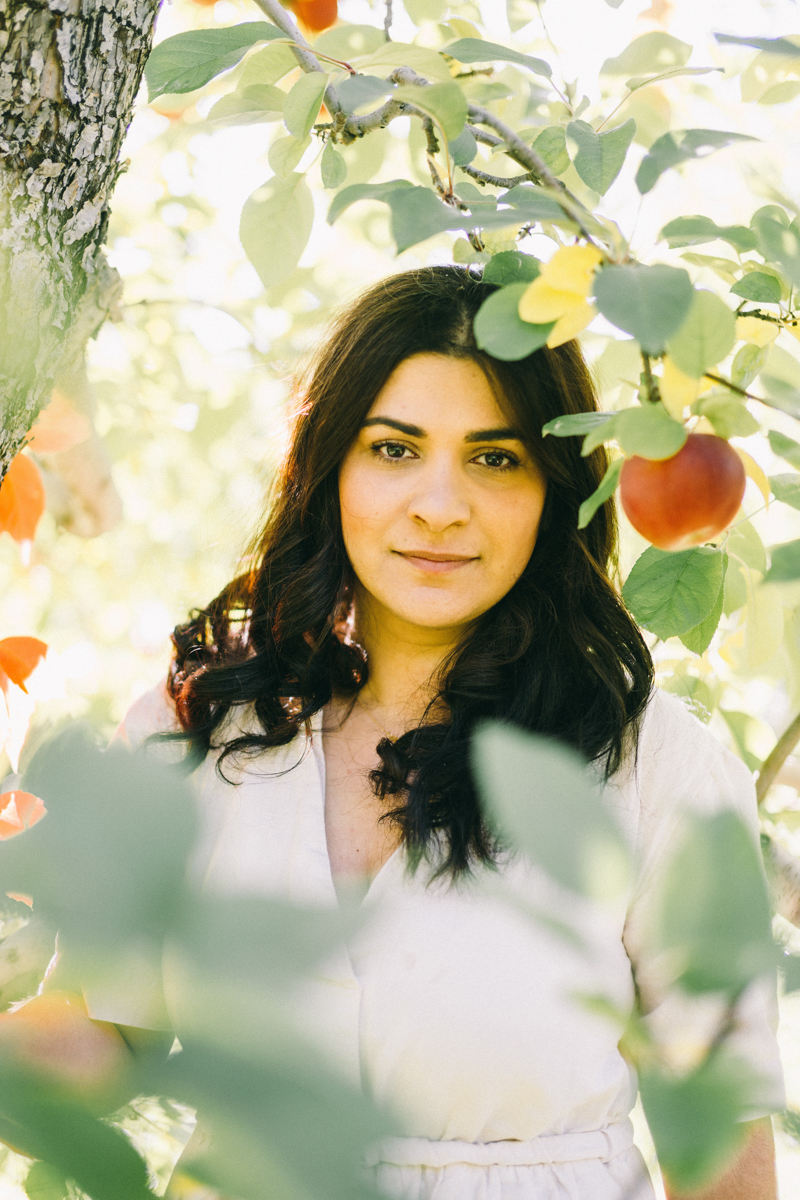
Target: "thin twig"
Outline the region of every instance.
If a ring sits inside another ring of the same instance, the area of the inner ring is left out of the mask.
[[[390,32],[393,16],[393,0],[386,0],[384,23],[384,30],[387,42],[391,41]]]
[[[469,165],[460,165],[459,169],[474,179],[483,186],[487,184],[505,188],[511,188],[521,183],[534,181],[535,177],[532,172],[527,172],[517,176],[505,177],[496,176]]]
[[[476,125],[468,123],[464,126],[475,138],[479,142],[494,148],[505,144],[504,139],[495,134],[483,129]]]
[[[760,768],[756,788],[758,803],[762,803],[781,768],[800,740],[800,712],[784,732]]]

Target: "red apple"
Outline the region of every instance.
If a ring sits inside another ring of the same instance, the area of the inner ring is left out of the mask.
[[[664,550],[677,551],[705,543],[720,534],[736,516],[744,494],[746,477],[741,459],[725,439],[711,434],[690,433],[680,452],[667,459],[651,460],[634,455],[623,463],[620,478],[620,495],[622,506],[633,527],[655,546]]]

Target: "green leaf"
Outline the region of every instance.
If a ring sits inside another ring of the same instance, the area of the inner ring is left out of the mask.
[[[755,377],[761,372],[767,360],[769,347],[760,347],[752,343],[747,343],[739,349],[734,357],[731,369],[731,381],[736,385],[746,390]]]
[[[469,129],[464,128],[458,137],[449,141],[449,151],[455,165],[460,166],[469,165],[474,159],[477,153],[477,141]]]
[[[681,255],[683,260],[700,267],[707,267],[731,286],[735,281],[741,268],[740,264],[733,260],[719,256],[706,255],[688,252]]]
[[[749,136],[731,132],[701,129],[667,132],[655,141],[639,166],[636,177],[636,183],[641,195],[650,192],[662,174],[667,170],[689,160],[701,157],[701,151],[708,152],[725,147],[734,142],[759,140]]]
[[[784,949],[779,960],[779,968],[783,983],[783,994],[790,994],[800,990],[800,956],[793,955]],[[796,1127],[795,1138],[800,1132],[800,1120]]]
[[[301,140],[288,136],[277,140],[271,143],[268,153],[268,162],[277,177],[282,180],[288,179],[310,145],[312,140],[308,136]]]
[[[750,771],[760,770],[763,761],[748,748],[754,731],[758,725],[757,721],[751,714],[720,708],[719,711],[731,733],[738,753]]]
[[[61,1175],[73,1181],[81,1191],[96,1200],[152,1200],[153,1193],[148,1189],[146,1165],[123,1133],[91,1115],[85,1108],[43,1082],[32,1072],[16,1072],[4,1056],[0,1063],[0,1093],[3,1097],[0,1112],[0,1139],[10,1141],[25,1155],[48,1163],[52,1171],[51,1180]],[[31,1185],[36,1186],[37,1178],[35,1174]]]
[[[281,117],[286,96],[280,89],[271,85],[252,85],[224,96],[215,103],[206,120],[218,127],[224,127],[253,124],[277,120]]]
[[[636,122],[631,118],[621,125],[599,136],[587,122],[580,120],[571,120],[566,131],[579,148],[573,163],[583,182],[602,196],[618,176],[636,131]]]
[[[364,24],[348,24],[342,21],[341,23],[317,36],[314,41],[314,49],[341,60],[349,60],[360,55],[371,54],[386,45],[386,36],[382,28]]]
[[[615,418],[615,414],[596,412],[584,412],[573,414],[568,414],[552,419],[542,427],[542,436],[550,434],[557,437],[564,437],[588,434],[599,428],[608,426]]]
[[[150,101],[163,94],[179,94],[193,91],[203,86],[214,77],[236,65],[252,46],[259,42],[285,37],[281,30],[265,21],[243,23],[223,28],[187,31],[165,39],[154,48],[145,66],[145,73]]]
[[[30,1200],[69,1200],[69,1188],[66,1178],[62,1172],[44,1162],[39,1161],[32,1164],[25,1179],[24,1185],[25,1193]]]
[[[586,434],[583,441],[581,449],[581,456],[586,457],[590,454],[599,446],[609,441],[614,440],[616,433],[617,414],[610,414],[610,419],[607,424],[597,427]]]
[[[244,64],[239,80],[239,88],[277,83],[298,66],[297,60],[290,46],[280,43],[274,43],[249,56]]]
[[[375,184],[365,183],[354,184],[342,190],[332,199],[327,218],[327,223],[332,225],[347,208],[358,201],[367,199],[378,201],[386,201],[389,196],[395,189],[412,188],[413,184],[409,181],[404,179],[397,179],[382,183]]]
[[[538,16],[539,11],[536,5],[536,0],[506,0],[505,6],[508,23],[512,33],[516,33]]]
[[[779,264],[789,279],[796,287],[800,287],[800,234],[793,226],[786,227],[776,220],[766,215],[760,217],[757,213],[753,219],[761,253],[767,261]]]
[[[366,69],[405,66],[412,68],[416,73],[428,79],[449,83],[453,82],[448,64],[439,52],[422,46],[397,42],[385,42],[381,47],[365,56],[350,59],[351,64],[361,71]]]
[[[540,263],[535,257],[518,251],[502,251],[491,258],[484,268],[483,277],[484,282],[502,286],[523,282],[528,283],[537,278],[540,272]]]
[[[764,402],[783,411],[796,418],[800,418],[800,392],[795,385],[771,373],[762,371],[760,378],[766,397]],[[778,348],[772,346],[773,350]]]
[[[658,236],[667,240],[670,248],[697,245],[716,240],[723,240],[732,245],[737,251],[744,252],[754,249],[756,245],[756,237],[752,229],[739,225],[721,227],[708,217],[698,215],[676,218],[665,225]]]
[[[657,30],[635,38],[618,56],[606,60],[601,67],[601,75],[630,76],[668,70],[672,68],[685,66],[692,52],[692,46],[666,33]]]
[[[566,213],[556,200],[541,189],[526,185],[517,185],[498,197],[499,202],[512,205],[518,210],[521,218],[528,221],[563,221]],[[507,215],[513,219],[513,214]]]
[[[579,755],[562,744],[495,722],[481,726],[472,741],[472,763],[478,787],[500,831],[560,884],[570,890],[599,898],[618,894],[628,877],[629,856],[623,839],[602,800],[602,794]]]
[[[798,470],[800,470],[800,443],[775,430],[769,430],[768,437],[770,447],[775,454],[783,458]]]
[[[194,837],[196,817],[188,786],[175,772],[115,746],[101,752],[81,725],[72,725],[39,746],[24,774],[23,787],[43,799],[48,816],[22,837],[0,843],[3,889],[36,897],[37,915],[54,924],[72,951],[89,944],[112,951],[147,932],[162,933],[174,917],[186,858]],[[160,833],[154,843],[151,831],[157,827]]]
[[[553,72],[548,63],[541,59],[530,56],[499,44],[475,38],[462,38],[444,47],[442,52],[463,63],[486,63],[494,61],[512,62],[526,67],[536,74],[549,79]]]
[[[662,639],[688,632],[705,620],[713,610],[723,582],[723,555],[720,550],[709,547],[699,547],[677,552],[663,551],[651,546],[636,561],[625,583],[622,593],[625,603],[638,623]]]
[[[630,92],[634,92],[653,83],[668,79],[679,77],[694,76],[715,72],[724,73],[724,68],[709,67],[705,68],[694,68],[682,67],[668,70],[652,75],[646,75],[628,79],[625,84]]]
[[[685,374],[693,378],[701,378],[705,372],[725,358],[733,347],[736,339],[734,315],[725,303],[714,293],[703,290],[697,290],[685,321],[675,335],[668,340],[667,349],[676,366]]]
[[[566,130],[560,126],[552,126],[544,129],[533,141],[532,147],[554,174],[558,177],[568,169],[571,161],[566,146]]]
[[[336,86],[337,95],[341,103],[347,111],[354,113],[364,106],[373,106],[394,92],[394,85],[389,81],[366,75],[356,74],[346,78]]]
[[[318,72],[310,72],[302,75],[293,86],[286,97],[283,110],[284,122],[289,133],[294,137],[301,141],[308,136],[318,116],[328,81],[328,75]]]
[[[759,49],[762,51],[788,57],[800,57],[800,48],[792,42],[786,38],[742,37],[718,33],[714,35],[718,43],[744,45]]]
[[[673,1187],[682,1193],[700,1189],[727,1166],[741,1145],[746,1131],[741,1120],[746,1113],[750,1078],[744,1063],[717,1054],[685,1078],[644,1066],[639,1075],[640,1094],[647,1121],[652,1133],[659,1164]]]
[[[672,457],[679,451],[686,441],[687,433],[682,424],[672,418],[660,404],[646,403],[625,409],[618,413],[614,425],[614,436],[627,458],[634,455],[649,459],[660,460]]]
[[[404,189],[394,189],[386,197],[392,216],[392,234],[396,243],[398,254],[440,232],[464,229],[466,220],[457,210],[441,202],[429,187],[414,187]]]
[[[764,578],[764,583],[793,581],[800,578],[800,540],[794,540],[771,548],[771,564]]]
[[[254,192],[245,203],[242,213],[239,232],[245,252],[258,273],[265,287],[269,287],[288,278],[296,267],[310,236],[314,215],[313,201],[303,175],[292,174],[286,180],[272,179]]]
[[[739,521],[729,532],[727,539],[727,547],[730,555],[736,555],[746,566],[763,575],[766,571],[766,551],[762,541],[754,527],[750,521]]]
[[[468,106],[465,94],[456,82],[452,81],[448,83],[438,83],[428,87],[402,86],[396,89],[394,98],[399,101],[411,104],[435,120],[442,128],[448,141],[456,139],[462,133],[467,118]]]
[[[743,401],[731,395],[714,394],[699,401],[695,407],[697,413],[708,418],[718,436],[728,439],[732,437],[746,437],[758,431],[760,427],[758,422],[749,411]]]
[[[623,463],[623,459],[616,459],[608,467],[598,487],[592,495],[583,501],[579,509],[578,520],[578,528],[583,529],[588,525],[600,506],[606,502],[613,494],[619,482],[619,476]]]
[[[794,473],[789,473],[780,475],[771,476],[769,480],[771,489],[775,499],[787,504],[796,509],[800,509],[800,474]]]
[[[404,0],[404,7],[407,14],[414,23],[419,26],[428,22],[442,22],[447,12],[447,5],[446,0]]]
[[[328,141],[325,145],[321,158],[320,168],[323,187],[327,189],[338,188],[347,178],[347,165],[341,154],[337,152],[332,142]]]
[[[761,303],[778,303],[781,298],[781,287],[779,282],[774,276],[757,271],[753,271],[744,276],[731,289],[731,293],[748,300]]]
[[[687,649],[699,655],[703,655],[708,648],[718,627],[722,614],[725,590],[725,580],[727,576],[728,556],[724,553],[723,560],[723,581],[713,608],[708,617],[696,626],[680,636],[681,641]]]
[[[657,894],[658,914],[657,919],[659,948],[682,966],[678,978],[683,989],[692,992],[726,991],[733,996],[760,974],[770,970],[775,961],[770,928],[770,905],[758,849],[740,816],[725,810],[712,816],[693,817],[686,835],[673,858]]]
[[[478,348],[503,361],[515,361],[526,357],[544,345],[555,323],[537,325],[522,321],[518,314],[519,299],[527,288],[528,283],[516,283],[502,288],[487,298],[475,316],[474,331]]]
[[[597,308],[612,324],[633,335],[647,354],[657,355],[663,352],[667,340],[681,327],[692,303],[694,292],[688,272],[681,268],[674,268],[662,265],[648,266],[632,265],[628,266],[605,266],[595,276],[595,300]]]

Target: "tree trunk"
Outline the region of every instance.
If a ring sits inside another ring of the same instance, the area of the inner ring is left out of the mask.
[[[116,303],[122,283],[106,261],[102,247],[106,235],[110,197],[121,169],[119,154],[150,49],[159,0],[0,0],[0,398],[3,406],[0,433],[0,480],[50,393],[56,373],[76,359]]]

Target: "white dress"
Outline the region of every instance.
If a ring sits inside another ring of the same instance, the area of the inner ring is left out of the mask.
[[[497,873],[480,870],[472,882],[428,885],[425,870],[409,875],[402,848],[383,865],[362,901],[369,918],[338,958],[325,964],[298,1004],[302,1026],[349,1075],[397,1114],[403,1134],[376,1148],[372,1162],[384,1191],[413,1200],[652,1200],[653,1188],[633,1139],[629,1116],[637,1091],[635,1074],[618,1051],[621,1025],[589,1009],[581,996],[603,994],[621,1011],[631,1008],[635,980],[655,1033],[676,1063],[688,1061],[709,1034],[718,1013],[713,1001],[692,1005],[659,987],[658,963],[649,955],[644,934],[648,887],[679,833],[683,814],[734,807],[758,836],[755,800],[751,774],[674,697],[656,692],[643,720],[637,762],[623,768],[605,790],[609,802],[637,854],[638,878],[622,902],[600,906],[571,897],[518,857]],[[332,907],[338,904],[327,851],[324,818],[325,769],[319,713],[307,734],[232,775],[238,787],[221,781],[211,755],[194,775],[202,826],[191,869],[202,886],[224,895],[281,896],[303,904]],[[733,1045],[764,1080],[755,1116],[785,1107],[775,1035],[775,986],[765,979],[752,985],[740,1003]],[[87,994],[91,1016],[124,1024],[159,1027],[158,1006],[141,977],[125,994]],[[143,695],[126,716],[117,735],[135,746],[154,731],[174,727],[174,715],[163,687]],[[542,920],[531,919],[530,908],[578,924],[589,950],[575,949]]]

